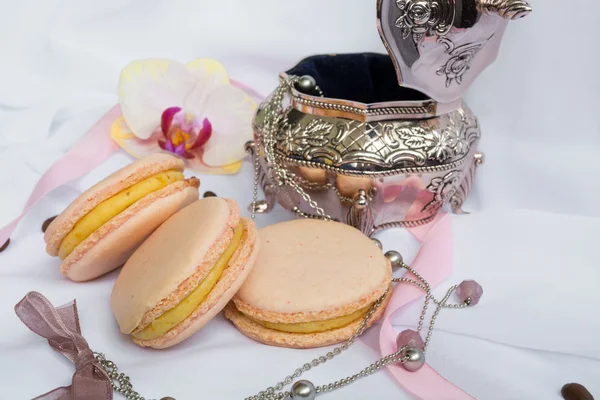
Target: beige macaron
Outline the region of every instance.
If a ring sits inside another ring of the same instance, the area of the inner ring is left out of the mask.
[[[345,341],[354,334],[375,302],[384,295],[383,304],[377,308],[368,323],[369,326],[381,316],[389,298],[392,270],[390,262],[371,240],[353,227],[337,222],[304,219],[275,224],[260,230],[261,251],[251,274],[226,309],[225,314],[241,332],[251,338],[266,344],[294,348],[309,348],[329,345]]]
[[[167,348],[184,340],[199,330],[224,308],[238,290],[250,272],[258,253],[259,243],[254,222],[247,218],[240,218],[239,208],[233,200],[211,197],[199,200],[172,216],[151,235],[130,258],[124,266],[114,286],[111,297],[111,306],[122,333],[130,335],[134,343],[144,347]]]
[[[178,158],[165,154],[155,154],[136,161],[112,174],[95,185],[78,197],[48,226],[44,237],[47,253],[62,258],[61,273],[74,281],[88,281],[109,272],[122,265],[133,252],[159,225],[176,212],[198,199],[199,180],[193,177],[186,180],[183,175],[184,163]]]

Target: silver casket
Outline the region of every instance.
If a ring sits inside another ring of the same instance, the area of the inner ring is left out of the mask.
[[[280,74],[280,85],[260,108],[254,122],[255,139],[247,145],[247,150],[253,154],[257,184],[263,188],[266,199],[252,204],[256,212],[267,212],[277,202],[300,217],[333,219],[353,225],[368,235],[389,227],[410,227],[428,223],[448,203],[454,212],[459,212],[472,187],[477,167],[483,163],[483,154],[477,151],[481,133],[477,118],[462,100],[463,94],[482,71],[495,60],[508,21],[527,15],[532,10],[524,0],[378,0],[377,5],[377,27],[389,54],[368,53],[312,56],[305,59],[289,70]]]

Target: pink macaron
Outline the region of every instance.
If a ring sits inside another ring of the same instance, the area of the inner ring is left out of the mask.
[[[60,269],[62,274],[74,281],[88,281],[107,273],[122,265],[139,245],[162,223],[172,215],[198,199],[199,180],[195,178],[185,179],[183,175],[184,164],[182,160],[168,154],[155,154],[136,161],[102,180],[73,201],[48,227],[45,233],[46,250],[50,255],[60,257],[62,261]]]

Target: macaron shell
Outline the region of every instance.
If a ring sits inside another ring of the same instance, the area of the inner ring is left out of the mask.
[[[158,173],[169,170],[184,171],[184,162],[176,157],[162,153],[158,153],[142,158],[115,172],[89,189],[72,202],[47,228],[44,237],[48,254],[57,256],[62,241],[80,219],[105,200],[138,182]]]
[[[362,322],[364,317],[344,327],[323,332],[305,334],[282,332],[266,328],[245,317],[241,312],[237,310],[232,301],[225,309],[225,317],[230,320],[243,334],[252,339],[268,345],[298,349],[316,348],[340,343],[345,341],[354,335]],[[372,316],[367,324],[367,328],[373,325],[382,316],[391,296],[392,289],[390,285],[390,290],[382,303]]]
[[[177,304],[194,289],[208,273],[231,240],[235,227],[239,222],[239,208],[234,201],[213,197],[199,200],[185,208],[168,219],[137,249],[124,266],[114,286],[111,297],[111,306],[122,333],[129,334],[148,325],[152,320]]]
[[[135,343],[143,347],[150,347],[158,349],[163,349],[177,344],[191,336],[204,326],[224,308],[239,289],[249,274],[259,251],[259,243],[254,222],[246,218],[241,218],[244,229],[242,240],[229,265],[220,279],[203,303],[189,317],[167,333],[163,337],[150,341],[141,341],[131,337]]]
[[[199,195],[198,190],[199,182],[195,177],[187,180],[174,183],[145,197],[105,224],[82,242],[75,249],[61,264],[61,273],[74,281],[80,282],[90,280],[105,274],[123,265],[141,243],[157,228],[172,215],[197,200]]]
[[[355,228],[338,222],[314,220],[294,220],[269,226],[260,230],[261,250],[254,269],[234,299],[240,310],[255,318],[271,322],[290,323],[325,320],[352,313],[371,304],[384,293],[389,285],[392,271],[390,262],[372,241]]]

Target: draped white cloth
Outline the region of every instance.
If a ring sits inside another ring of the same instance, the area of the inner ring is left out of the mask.
[[[509,26],[498,61],[472,86],[467,100],[481,120],[486,164],[479,170],[475,191],[465,208],[473,214],[453,217],[454,245],[454,271],[451,279],[436,292],[470,277],[479,281],[486,291],[479,306],[468,310],[441,312],[427,357],[433,367],[478,400],[559,399],[561,385],[574,381],[586,385],[594,395],[600,396],[600,271],[596,243],[600,235],[600,213],[596,204],[600,191],[600,126],[597,115],[600,104],[599,51],[594,29],[600,5],[589,0],[533,1],[534,14]],[[209,56],[223,62],[232,76],[266,94],[275,87],[277,74],[308,54],[384,50],[375,27],[375,0],[309,0],[294,2],[276,0],[180,1],[136,0],[22,0],[2,3],[0,29],[0,227],[17,215],[43,172],[75,142],[116,100],[116,83],[121,68],[133,59],[164,56],[183,61]],[[92,349],[103,352],[126,372],[145,397],[240,399],[272,385],[324,350],[299,351],[263,346],[244,337],[220,316],[182,345],[166,351],[141,350],[119,333],[107,300],[117,272],[90,283],[75,284],[59,276],[58,261],[45,254],[40,223],[59,212],[84,189],[131,160],[121,151],[85,177],[52,193],[25,218],[13,234],[11,246],[0,255],[0,355],[0,383],[4,398],[27,399],[69,382],[74,366],[21,324],[12,308],[30,290],[40,291],[56,305],[78,299],[82,330]],[[374,326],[364,340],[342,356],[306,374],[317,385],[355,373],[377,359],[373,346],[379,329]],[[384,372],[322,397],[329,399],[408,399],[388,373]],[[245,208],[252,198],[251,167],[247,162],[238,176],[201,176],[202,189],[236,199]],[[386,249],[399,249],[409,260],[417,249],[407,233],[398,229],[380,235]],[[395,321],[398,331],[416,325],[421,303],[410,304]],[[259,219],[260,226],[291,217],[280,209]]]

